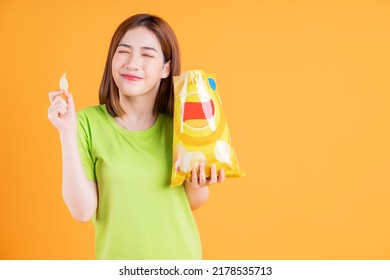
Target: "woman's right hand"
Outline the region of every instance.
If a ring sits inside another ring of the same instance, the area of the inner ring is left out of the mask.
[[[58,90],[60,91],[55,91],[49,92],[49,97],[51,105],[48,110],[48,117],[55,127],[59,130],[60,134],[72,134],[76,135],[77,131],[76,120],[76,112],[74,103],[72,95],[70,93],[63,90]],[[61,94],[64,94],[66,98],[66,102],[61,96]]]

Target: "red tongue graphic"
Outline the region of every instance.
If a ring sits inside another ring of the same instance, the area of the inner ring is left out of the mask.
[[[213,117],[213,116],[215,112],[214,104],[212,100],[211,100],[207,102],[186,102],[184,105],[184,113],[183,120],[184,122],[188,120],[207,119]]]

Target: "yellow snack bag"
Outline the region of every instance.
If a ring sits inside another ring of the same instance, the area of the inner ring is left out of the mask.
[[[171,186],[177,186],[182,184],[186,178],[191,179],[191,173],[192,169],[197,168],[202,161],[205,166],[206,177],[210,177],[210,165],[215,164],[218,172],[223,168],[227,177],[240,177],[246,175],[239,168],[236,155],[231,145],[231,138],[217,89],[216,78],[214,74],[208,74],[201,70],[191,70],[183,73],[182,75],[174,77],[175,90],[174,91],[174,121],[173,144],[173,162],[171,182]]]

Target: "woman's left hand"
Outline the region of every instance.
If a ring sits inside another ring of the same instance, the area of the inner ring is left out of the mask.
[[[221,183],[224,182],[225,178],[225,173],[223,169],[219,170],[219,174],[217,174],[216,165],[212,164],[210,168],[211,168],[211,175],[210,179],[207,179],[205,174],[205,170],[204,163],[200,163],[199,168],[199,173],[198,175],[197,169],[193,169],[192,172],[192,177],[191,181],[187,178],[185,182],[186,187],[190,186],[193,188],[200,188],[209,186],[217,183]]]

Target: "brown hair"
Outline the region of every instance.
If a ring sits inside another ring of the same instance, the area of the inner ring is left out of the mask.
[[[161,80],[154,106],[154,112],[165,113],[172,116],[173,112],[174,89],[173,80],[173,76],[180,75],[180,52],[178,42],[173,29],[161,18],[157,16],[146,14],[138,14],[128,18],[119,25],[114,34],[111,41],[102,80],[99,91],[99,104],[106,104],[107,111],[114,117],[122,117],[125,113],[124,109],[120,106],[118,88],[112,76],[112,60],[118,45],[120,41],[127,31],[138,26],[142,26],[153,32],[161,45],[164,58],[164,63],[170,60],[170,73],[168,77]]]

